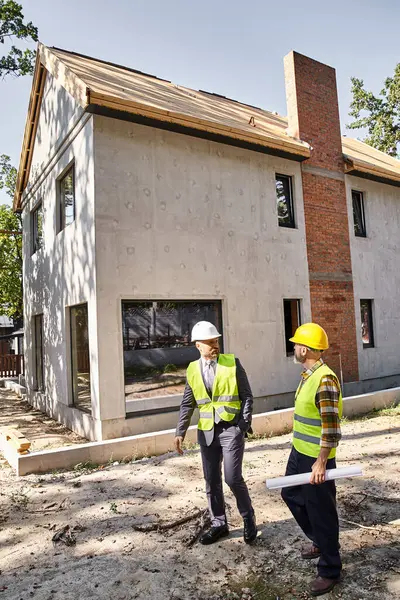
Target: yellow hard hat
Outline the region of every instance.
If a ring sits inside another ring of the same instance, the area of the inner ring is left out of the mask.
[[[325,350],[329,348],[328,336],[324,329],[316,323],[307,323],[298,327],[294,335],[290,340],[292,342],[297,344],[306,346],[313,349],[320,350]]]

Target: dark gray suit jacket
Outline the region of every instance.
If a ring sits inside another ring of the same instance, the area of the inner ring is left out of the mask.
[[[239,397],[242,403],[240,413],[229,423],[233,425],[238,425],[243,432],[247,432],[251,426],[253,406],[253,397],[249,382],[245,371],[238,358],[235,358],[236,364],[236,374]],[[176,430],[176,436],[180,436],[184,437],[189,426],[194,411],[197,406],[191,387],[186,380],[184,393],[180,408],[178,424]],[[198,443],[201,445],[209,445],[206,440],[203,432],[198,429]]]

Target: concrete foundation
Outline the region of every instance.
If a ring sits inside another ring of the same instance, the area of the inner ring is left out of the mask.
[[[115,460],[140,458],[144,456],[159,455],[172,450],[175,431],[172,429],[153,433],[142,434],[116,439],[99,442],[95,442],[58,449],[32,453],[24,456],[12,455],[8,452],[7,459],[20,476],[32,473],[44,472],[55,469],[69,468],[81,462],[88,462],[102,464],[107,463],[110,459]],[[351,397],[344,399],[344,416],[362,415],[372,410],[392,406],[398,404],[400,400],[400,387],[368,394]],[[291,431],[294,408],[288,408],[280,410],[254,415],[252,425],[254,433],[260,435],[279,435]],[[197,438],[196,426],[191,426],[187,433],[186,442],[195,443]]]

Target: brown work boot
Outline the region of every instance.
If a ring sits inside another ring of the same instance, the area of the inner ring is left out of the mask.
[[[339,583],[340,579],[331,579],[319,576],[317,576],[315,580],[311,582],[309,587],[309,591],[312,596],[317,596],[325,594],[331,591],[337,583]]]
[[[321,554],[320,550],[316,545],[312,544],[302,548],[301,553],[301,558],[306,559],[310,559],[319,558]]]

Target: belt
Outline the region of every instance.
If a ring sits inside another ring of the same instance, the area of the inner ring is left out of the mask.
[[[214,428],[217,429],[226,429],[237,425],[237,423],[232,421],[228,422],[224,421],[220,421],[219,423],[214,423]]]

